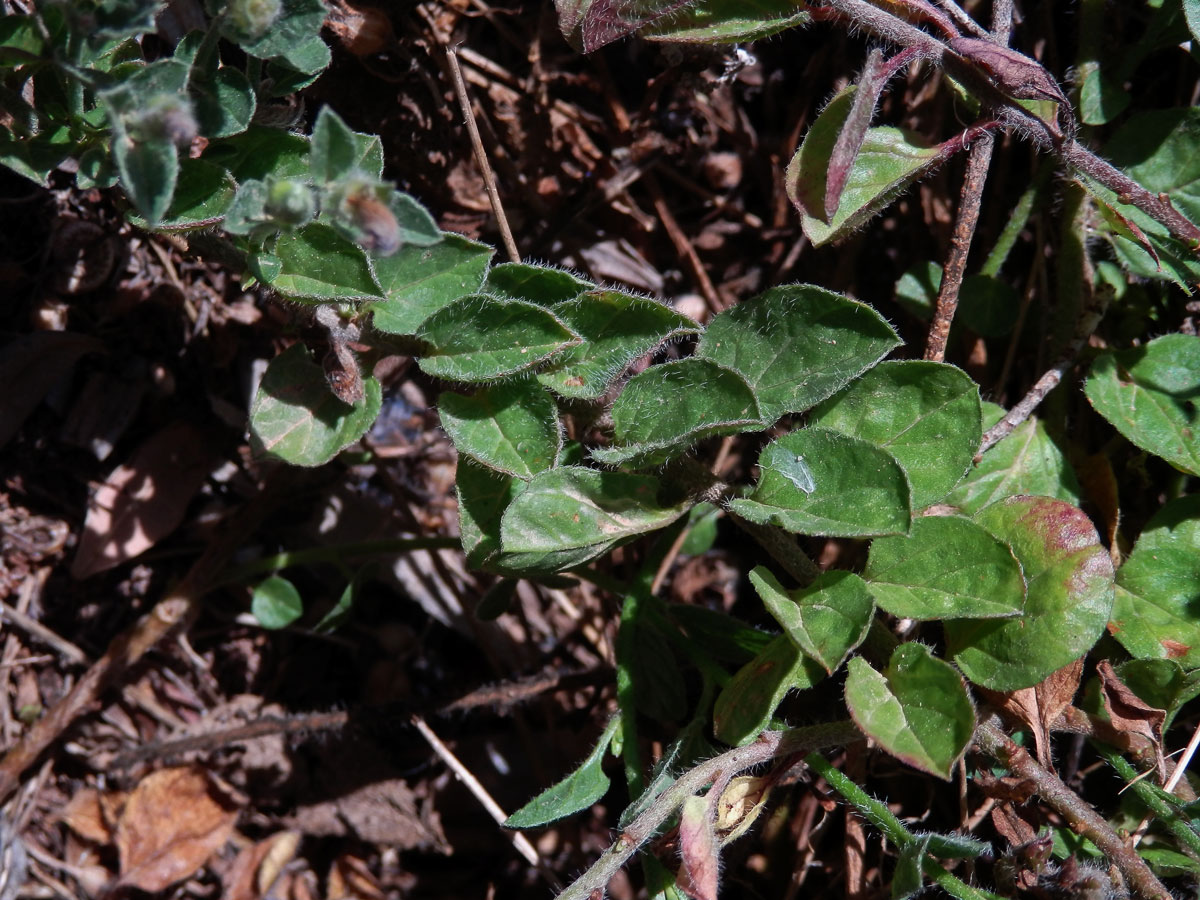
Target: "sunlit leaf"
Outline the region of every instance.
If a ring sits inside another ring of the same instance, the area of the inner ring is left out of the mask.
[[[953,666],[932,656],[928,648],[916,643],[903,643],[894,651],[887,669],[882,673],[877,672],[860,656],[850,660],[846,686],[846,701],[856,724],[886,751],[917,768],[948,781],[953,767],[966,750],[975,730],[974,709],[961,677]]]
[[[1097,358],[1085,386],[1086,395],[1094,408],[1135,445],[1166,460],[1179,469],[1194,475],[1200,474],[1200,337],[1174,333],[1158,338],[1145,345],[1114,353],[1106,353]]]
[[[944,624],[949,652],[969,679],[993,690],[1008,691],[1032,686],[1087,652],[1102,635],[1113,605],[1113,566],[1107,550],[1101,545],[1094,526],[1085,513],[1066,502],[1045,497],[1017,496],[991,505],[975,516],[977,522],[1010,547],[1022,568],[1028,590],[1022,614],[1016,618],[979,620],[947,620]]]
[[[777,525],[785,530],[805,534],[852,537],[908,533],[910,521],[909,484],[902,468],[891,454],[865,441],[823,428],[807,428],[787,434],[763,449],[759,462],[761,473],[757,486],[749,498],[732,500],[733,511],[755,522]],[[798,477],[798,463],[803,462],[807,475]]]
[[[1193,494],[1168,502],[1148,523],[1129,557],[1117,572],[1118,589],[1109,629],[1117,640],[1135,657],[1150,659],[1172,659],[1187,669],[1200,668],[1200,620],[1195,606],[1200,595],[1200,495]]]
[[[695,355],[741,373],[755,392],[764,422],[770,424],[786,413],[803,411],[835,393],[901,343],[891,326],[872,308],[811,284],[776,287],[746,302],[735,305],[713,319],[701,339]]]

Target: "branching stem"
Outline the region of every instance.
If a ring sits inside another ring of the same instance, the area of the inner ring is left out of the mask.
[[[719,778],[732,776],[774,760],[831,746],[839,746],[861,739],[862,735],[853,723],[847,720],[832,723],[763,733],[752,744],[727,751],[699,765],[682,775],[624,830],[613,845],[581,876],[558,896],[557,900],[585,900],[594,895],[603,897],[609,881],[644,844],[653,838],[687,798],[696,794]]]

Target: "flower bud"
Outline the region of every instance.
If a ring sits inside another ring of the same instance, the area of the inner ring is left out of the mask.
[[[228,7],[229,20],[235,30],[242,36],[248,39],[255,39],[262,36],[278,18],[282,10],[282,0],[229,0]]]
[[[178,95],[165,93],[153,97],[146,106],[126,118],[126,124],[131,138],[138,142],[166,140],[178,146],[188,146],[197,135],[198,126],[189,101]]]
[[[379,196],[380,192],[376,186],[365,182],[349,185],[338,204],[339,215],[354,233],[355,239],[363,248],[383,256],[391,255],[399,249],[402,243],[399,224],[393,212]]]
[[[316,198],[311,188],[302,181],[294,179],[283,179],[270,184],[264,208],[265,214],[278,224],[293,227],[297,227],[310,221],[316,213]]]

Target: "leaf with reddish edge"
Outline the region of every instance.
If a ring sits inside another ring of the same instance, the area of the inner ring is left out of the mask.
[[[1171,500],[1147,523],[1131,553],[1118,572],[1118,586],[1109,631],[1135,659],[1173,659],[1186,669],[1200,668],[1200,626],[1195,613],[1196,597],[1200,595],[1200,495],[1194,494]]]
[[[790,199],[801,213],[804,233],[816,247],[844,236],[866,222],[921,176],[964,146],[965,137],[956,138],[938,146],[931,146],[914,133],[891,127],[868,128],[846,178],[837,209],[828,217],[825,208],[829,168],[835,145],[852,108],[857,87],[851,85],[835,96],[814,122],[787,168],[786,187]]]
[[[826,187],[824,201],[824,221],[829,224],[837,210],[845,184],[867,133],[882,91],[893,69],[885,63],[882,50],[876,49],[871,52],[857,85],[850,110],[832,150],[826,175]]]
[[[584,53],[590,53],[651,23],[687,5],[692,0],[593,0],[582,17],[582,45]]]
[[[1015,496],[988,506],[975,517],[977,522],[1010,547],[1022,567],[1028,590],[1022,616],[999,620],[947,620],[944,625],[949,652],[970,680],[993,690],[1015,690],[1033,685],[1090,650],[1103,632],[1113,606],[1114,576],[1112,561],[1087,514],[1065,502],[1045,497]]]

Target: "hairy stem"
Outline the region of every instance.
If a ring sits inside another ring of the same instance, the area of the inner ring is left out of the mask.
[[[862,735],[852,723],[847,720],[780,731],[765,731],[754,743],[727,751],[695,767],[682,775],[624,830],[613,845],[581,876],[558,896],[557,900],[587,900],[596,892],[596,896],[604,896],[609,881],[642,846],[656,835],[663,825],[679,808],[683,802],[720,778],[729,777],[773,760],[832,746],[839,746],[861,739]]]
[[[1032,782],[1042,799],[1064,818],[1075,832],[1089,839],[1116,865],[1134,892],[1147,900],[1170,900],[1171,895],[1156,877],[1142,858],[1114,832],[1110,825],[1054,774],[1036,762],[1028,752],[1016,744],[995,725],[984,722],[976,729],[975,745],[1021,778]]]

